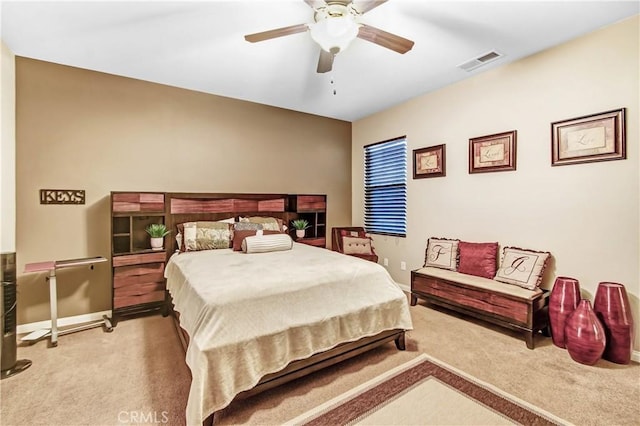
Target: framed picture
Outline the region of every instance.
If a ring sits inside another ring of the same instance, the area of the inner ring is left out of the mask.
[[[625,108],[615,110],[567,120],[551,123],[552,166],[612,160],[626,159],[625,120]]]
[[[435,146],[413,150],[413,179],[446,176],[446,144],[443,144]]]
[[[516,170],[516,148],[517,130],[492,135],[473,138],[469,140],[469,173],[477,173]]]

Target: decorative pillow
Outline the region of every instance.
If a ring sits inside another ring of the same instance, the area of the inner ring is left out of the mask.
[[[367,237],[357,237],[343,236],[343,253],[350,255],[354,254],[367,255],[372,255],[373,253],[371,242],[371,238]]]
[[[257,235],[257,232],[262,232],[262,235],[277,234],[281,234],[277,231],[273,231],[265,230],[267,231],[259,230],[239,230],[241,231],[235,230],[233,238],[233,251],[242,251],[242,243],[244,239],[248,237]]]
[[[182,244],[180,248],[181,252],[190,251],[195,251],[213,249],[229,248],[231,245],[231,240],[232,236],[231,231],[230,224],[225,222],[204,222],[188,222],[177,225],[179,234],[182,234]]]
[[[344,230],[340,230],[340,234],[342,237],[347,236],[355,237],[359,237],[363,238],[367,236],[365,230],[355,231],[346,230],[342,229]]]
[[[460,241],[458,246],[459,250],[459,259],[458,272],[462,273],[487,278],[492,279],[496,276],[497,263],[498,243],[477,243]]]
[[[435,267],[455,271],[457,270],[458,250],[459,239],[429,238],[427,248],[425,254],[425,267]]]
[[[550,253],[517,248],[515,247],[505,247],[503,251],[503,256],[500,268],[498,270],[494,280],[519,286],[530,290],[534,290],[540,285],[547,262],[550,257]]]
[[[264,230],[283,231],[283,223],[282,219],[271,217],[259,217],[256,216],[252,217],[241,218],[246,222],[262,224]]]
[[[243,221],[244,222],[238,222],[233,225],[235,231],[254,230],[252,231],[262,230],[263,228],[262,224]]]
[[[248,236],[242,242],[242,251],[246,253],[263,253],[268,252],[289,250],[293,247],[293,242],[291,238],[288,234],[278,233],[277,234]]]

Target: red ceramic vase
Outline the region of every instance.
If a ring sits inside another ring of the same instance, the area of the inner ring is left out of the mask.
[[[555,282],[549,297],[549,319],[551,330],[551,335],[553,344],[561,348],[565,348],[565,336],[564,332],[566,319],[568,315],[574,311],[581,299],[579,281],[573,278],[560,276],[556,278]]]
[[[618,283],[608,282],[601,282],[598,286],[594,301],[593,309],[600,321],[603,323],[607,340],[603,358],[612,362],[620,364],[629,364],[631,360],[631,355],[633,350],[634,338],[634,324],[631,310],[627,294],[624,285]]]
[[[565,327],[565,342],[567,350],[574,361],[588,365],[594,365],[601,357],[604,351],[606,344],[606,340],[604,328],[602,324],[594,312],[589,300],[582,299],[575,310],[566,318]]]

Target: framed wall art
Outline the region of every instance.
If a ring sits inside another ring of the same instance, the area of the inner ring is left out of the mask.
[[[552,166],[602,161],[626,159],[625,118],[625,108],[551,123],[552,139],[551,137],[552,158],[551,162]]]
[[[516,153],[517,131],[513,130],[507,132],[491,135],[473,138],[469,140],[469,173],[477,173],[516,170]]]
[[[413,177],[414,179],[446,176],[446,147],[445,143],[440,145],[413,150]]]

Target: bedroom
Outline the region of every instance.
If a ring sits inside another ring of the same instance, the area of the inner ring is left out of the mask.
[[[28,262],[109,254],[109,192],[113,190],[319,193],[328,195],[328,227],[362,224],[362,146],[406,134],[409,150],[447,143],[447,177],[436,179],[408,180],[408,238],[374,237],[378,255],[389,260],[388,270],[396,281],[408,288],[410,270],[422,266],[427,237],[436,235],[475,241],[493,241],[552,252],[555,260],[551,274],[577,276],[590,296],[600,280],[625,282],[636,314],[640,296],[638,134],[638,15],[519,61],[496,68],[364,118],[348,122],[15,56],[3,44],[3,183],[14,180],[5,164],[5,114],[15,114],[15,202],[15,248],[20,272]],[[627,107],[627,160],[557,167],[550,167],[550,122]],[[69,318],[110,310],[110,277],[107,265],[98,265],[89,280],[85,272],[67,272],[60,280],[60,316]],[[477,175],[467,174],[467,147],[469,138],[514,129],[518,129],[518,171]],[[49,318],[48,294],[43,289],[43,276],[20,274],[18,325],[32,324]],[[86,206],[40,206],[37,194],[41,188],[86,189]],[[15,87],[15,111],[5,111],[5,102],[12,103],[5,86]],[[3,243],[9,237],[3,212]],[[640,338],[636,331],[635,357],[637,362]],[[214,162],[220,152],[230,161]]]

